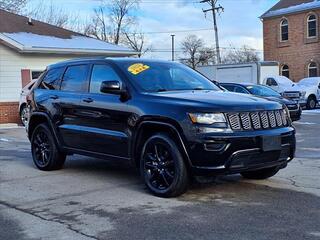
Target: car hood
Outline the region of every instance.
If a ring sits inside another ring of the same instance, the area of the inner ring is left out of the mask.
[[[270,100],[246,94],[242,94],[229,92],[217,91],[204,91],[171,91],[156,93],[148,93],[152,98],[160,103],[162,102],[186,105],[198,108],[199,109],[207,109],[220,110],[225,112],[238,111],[249,111],[266,110],[281,109],[282,105],[276,102]]]
[[[315,91],[317,88],[317,86],[309,85],[301,85],[298,84],[294,85],[291,89],[291,91],[297,91],[302,92],[311,91]]]
[[[279,103],[287,105],[290,104],[295,104],[295,102],[288,99],[281,97],[277,97],[272,96],[268,97],[262,97],[269,100],[278,102]]]

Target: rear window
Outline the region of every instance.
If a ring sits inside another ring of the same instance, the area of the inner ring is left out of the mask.
[[[88,67],[88,65],[79,65],[75,66],[72,66],[68,67],[63,77],[62,83],[61,86],[61,90],[68,91],[84,91],[85,89],[85,83],[87,79]]]
[[[52,90],[58,90],[60,87],[60,82],[62,74],[63,74],[64,68],[56,68],[54,69],[50,69],[46,74],[39,87],[39,88],[43,89]]]

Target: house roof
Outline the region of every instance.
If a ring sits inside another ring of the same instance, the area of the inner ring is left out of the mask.
[[[44,53],[67,54],[96,54],[112,56],[123,56],[136,55],[136,52],[128,48],[108,43],[94,38],[88,37],[82,34],[48,24],[40,21],[32,20],[28,23],[29,19],[26,17],[11,13],[0,9],[0,42],[22,53]]]
[[[261,16],[260,18],[264,19],[265,18],[275,17],[289,14],[301,12],[320,8],[320,0],[280,0],[279,2]]]

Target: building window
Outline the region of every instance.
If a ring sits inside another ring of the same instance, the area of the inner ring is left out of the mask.
[[[317,77],[318,75],[318,67],[316,63],[315,62],[311,62],[310,64],[309,62],[308,69],[308,77]]]
[[[32,80],[37,79],[38,79],[43,72],[44,71],[31,71],[31,76]]]
[[[288,65],[283,65],[281,68],[281,75],[286,77],[289,78],[290,76],[289,72],[289,68]]]
[[[289,28],[288,21],[289,20],[285,19],[281,21],[280,28],[281,28],[280,32],[281,36],[279,37],[281,37],[281,41],[288,41],[289,39]]]
[[[307,20],[308,32],[308,38],[312,38],[317,36],[317,20],[316,15],[313,14],[313,15],[308,16]]]

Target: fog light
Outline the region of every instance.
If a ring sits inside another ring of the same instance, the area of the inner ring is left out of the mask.
[[[205,143],[204,145],[204,149],[207,151],[220,151],[226,148],[227,144],[226,143],[216,142],[213,142],[209,143]]]

